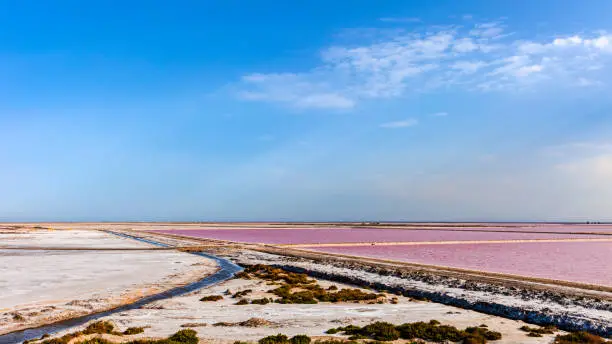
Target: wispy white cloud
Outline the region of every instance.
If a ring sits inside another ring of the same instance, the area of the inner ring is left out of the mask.
[[[431,92],[455,87],[468,91],[518,91],[546,83],[554,87],[589,86],[602,85],[597,73],[607,66],[612,58],[612,35],[600,32],[590,35],[575,35],[559,36],[541,40],[515,40],[503,22],[474,23],[471,27],[459,26],[431,26],[416,31],[396,30],[391,31],[368,29],[368,35],[359,36],[358,43],[335,44],[321,50],[319,65],[312,69],[297,73],[255,73],[244,76],[240,85],[239,97],[246,100],[274,102],[296,108],[349,109],[366,100],[399,97],[412,92]],[[395,21],[403,18],[380,18],[384,21]]]
[[[239,93],[239,97],[245,100],[258,101],[264,101],[282,103],[298,108],[315,108],[338,109],[346,109],[351,108],[355,105],[355,101],[337,92],[323,81],[316,81],[313,75],[304,75],[288,73],[282,74],[266,74],[254,73],[243,77],[243,90]]]
[[[488,65],[486,62],[480,61],[458,61],[448,66],[453,70],[455,70],[463,74],[470,74],[474,73]]]
[[[381,128],[393,129],[410,127],[414,126],[418,124],[418,120],[413,118],[397,121],[394,121],[381,124],[380,125]]]
[[[485,23],[476,24],[474,28],[469,31],[469,35],[482,39],[488,39],[492,38],[494,39],[501,38],[503,33],[504,33],[504,29],[501,23],[497,22],[491,22]]]
[[[479,49],[479,45],[476,43],[470,38],[463,38],[456,40],[454,44],[453,45],[453,50],[460,53],[466,53],[474,51]]]

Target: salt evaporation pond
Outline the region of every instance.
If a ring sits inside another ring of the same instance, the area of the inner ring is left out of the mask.
[[[531,232],[538,233],[536,232],[547,233],[551,232],[560,233],[599,233],[612,235],[612,226],[608,225],[573,225],[545,224],[534,224],[536,225],[514,226],[468,227],[459,226],[455,227],[446,227],[450,230],[465,230],[467,231],[482,230],[512,232]]]
[[[157,230],[153,232],[203,238],[225,240],[238,242],[276,244],[346,243],[375,242],[427,242],[450,241],[475,241],[553,239],[612,239],[612,236],[577,234],[518,233],[510,231],[504,232],[471,231],[463,230],[459,231],[430,229],[426,230],[401,229],[360,228],[293,228],[289,229],[216,229],[194,230]]]
[[[500,273],[609,286],[612,286],[612,269],[609,264],[612,260],[612,242],[566,242],[542,243],[528,242],[530,243],[473,244],[425,245],[406,245],[378,246],[374,245],[313,247],[305,249],[323,252],[392,260],[423,264],[443,266],[490,272]]]

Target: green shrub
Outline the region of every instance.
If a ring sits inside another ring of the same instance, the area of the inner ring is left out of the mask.
[[[311,339],[309,336],[305,335],[296,335],[290,339],[291,344],[309,344],[311,343]]]
[[[314,280],[310,280],[306,274],[304,274],[289,272],[279,268],[275,268],[267,265],[258,264],[249,267],[244,270],[244,274],[240,274],[241,278],[246,278],[248,279],[254,277],[270,281],[282,281],[288,284],[294,285],[301,284],[305,284],[314,283]]]
[[[286,297],[282,299],[280,303],[299,304],[314,304],[318,303],[316,299],[314,298],[314,294],[310,291],[300,291],[298,292],[292,293],[290,294]]]
[[[577,343],[590,344],[603,344],[607,342],[601,337],[582,331],[578,331],[580,332],[575,332],[564,335],[557,335],[554,342],[556,344],[573,344]]]
[[[315,344],[358,344],[358,342],[354,341],[349,341],[333,339],[327,339],[325,340],[319,340],[315,341]]]
[[[488,340],[498,340],[502,338],[501,333],[493,331],[480,327],[469,327],[462,331],[452,326],[442,325],[436,319],[429,322],[422,322],[408,323],[397,326],[384,322],[377,322],[361,327],[350,325],[343,327],[329,329],[326,333],[333,334],[341,332],[352,340],[367,339],[371,339],[375,341],[392,341],[400,338],[409,340],[418,339],[434,342],[447,342],[484,343]]]
[[[248,294],[252,292],[252,290],[251,289],[247,289],[242,291],[236,292],[233,296],[232,294],[232,298],[240,298],[247,295]]]
[[[374,300],[378,298],[377,294],[365,292],[359,289],[342,289],[334,293],[324,293],[318,297],[320,301],[337,302],[360,301],[370,300]]]
[[[105,339],[99,338],[93,338],[89,339],[79,342],[79,344],[113,344],[113,343]]]
[[[239,301],[234,304],[237,305],[248,305],[249,303],[250,302],[246,299],[240,299]]]
[[[375,340],[382,341],[391,341],[399,339],[400,335],[399,331],[397,331],[394,325],[386,322],[376,322],[366,326],[362,328],[361,333],[362,335]]]
[[[290,344],[289,339],[286,335],[280,334],[276,335],[274,335],[265,337],[259,340],[258,343],[261,344]]]
[[[495,331],[491,331],[485,328],[479,327],[469,327],[465,329],[466,334],[467,333],[473,337],[480,337],[484,338],[488,340],[498,340],[502,338],[502,337],[501,333]]]
[[[556,327],[550,325],[542,327],[534,327],[526,326],[526,325],[519,328],[519,329],[525,332],[528,332],[528,336],[530,334],[541,334],[539,335],[546,334],[552,334],[556,331],[557,331]]]
[[[465,333],[455,327],[422,322],[417,322],[415,323],[408,323],[398,326],[397,328],[400,333],[401,338],[410,340],[418,338],[425,340],[438,342],[449,341],[457,342],[461,340],[465,337]]]
[[[200,301],[207,302],[213,302],[218,301],[223,299],[223,296],[219,295],[208,295],[210,296],[206,296],[200,299]]]
[[[486,344],[486,339],[482,337],[467,337],[463,340],[463,344]]]
[[[129,327],[122,333],[125,335],[132,335],[139,334],[144,332],[144,328],[142,327]]]
[[[68,334],[59,338],[49,339],[42,342],[42,344],[67,344],[75,338],[79,337],[86,334],[94,334],[111,333],[117,335],[121,335],[121,333],[115,332],[111,329],[112,323],[108,322],[97,322],[88,326],[86,330]],[[158,340],[154,340],[142,339],[125,342],[124,344],[198,344],[198,339],[197,334],[194,330],[186,329],[177,332],[166,339]],[[105,339],[95,338],[80,341],[73,344],[116,344]]]
[[[109,334],[122,335],[122,333],[114,331],[114,325],[109,321],[98,321],[88,325],[85,330],[67,334],[61,337],[49,339],[42,341],[41,344],[67,344],[73,339],[79,337],[83,335],[92,334]]]
[[[250,275],[246,271],[242,271],[237,273],[233,276],[236,278],[243,279],[251,279]]]
[[[376,300],[379,296],[375,294],[361,291],[360,289],[345,289],[335,292],[330,291],[339,289],[335,286],[330,286],[327,290],[322,288],[315,280],[309,279],[306,274],[295,273],[265,265],[253,265],[245,269],[243,274],[239,274],[243,278],[259,278],[273,283],[282,282],[281,286],[269,292],[281,298],[275,302],[286,304],[313,304],[319,301],[324,302],[336,302],[351,301]],[[240,297],[247,294],[244,292],[235,293],[233,297]],[[293,292],[296,287],[299,291]]]
[[[352,335],[360,333],[361,329],[361,327],[353,325],[349,325],[342,327],[338,327],[337,330],[343,332],[348,335]]]
[[[267,298],[263,298],[259,299],[253,299],[251,302],[251,304],[256,304],[263,305],[267,304],[271,302],[271,299]]]
[[[87,326],[87,327],[83,332],[83,334],[109,334],[114,333],[114,324],[109,321],[97,321]]]
[[[177,332],[168,338],[169,342],[174,342],[182,344],[198,344],[199,340],[197,336],[197,332],[191,329],[184,329]]]

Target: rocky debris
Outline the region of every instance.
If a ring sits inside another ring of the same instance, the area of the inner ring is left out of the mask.
[[[26,320],[26,319],[22,314],[18,312],[15,312],[11,314],[12,320],[18,322],[22,322]]]
[[[74,300],[67,303],[66,304],[66,305],[80,307],[92,310],[94,307],[89,301],[85,300]]]
[[[271,265],[295,272],[306,273],[314,277],[381,290],[417,299],[425,299],[444,304],[540,325],[554,325],[561,329],[571,331],[586,331],[607,337],[612,336],[612,304],[600,299],[585,297],[571,297],[557,291],[529,290],[512,286],[508,287],[450,277],[440,276],[424,271],[413,271],[397,270],[346,260],[314,260],[303,258],[289,257],[254,251],[235,252],[226,254],[240,264],[246,265],[261,264]]]
[[[167,300],[159,300],[161,301],[157,301],[146,304],[140,307],[142,309],[162,310],[167,308],[166,306]]]
[[[205,323],[185,323],[187,324],[182,324],[181,327],[186,328],[203,327],[205,327],[209,325]]]
[[[232,326],[253,327],[260,327],[276,325],[276,324],[272,322],[265,319],[259,318],[251,318],[245,321],[233,323],[231,322],[221,322],[213,324],[213,326]]]
[[[260,318],[251,318],[247,320],[239,323],[240,326],[249,327],[255,327],[270,326],[274,325],[274,323],[270,321]]]

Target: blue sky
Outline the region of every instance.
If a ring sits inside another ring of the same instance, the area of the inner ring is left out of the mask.
[[[559,221],[612,220],[612,70],[612,3],[605,0],[577,1],[129,1],[82,2],[3,1],[0,10],[0,221],[124,220],[332,220]]]

